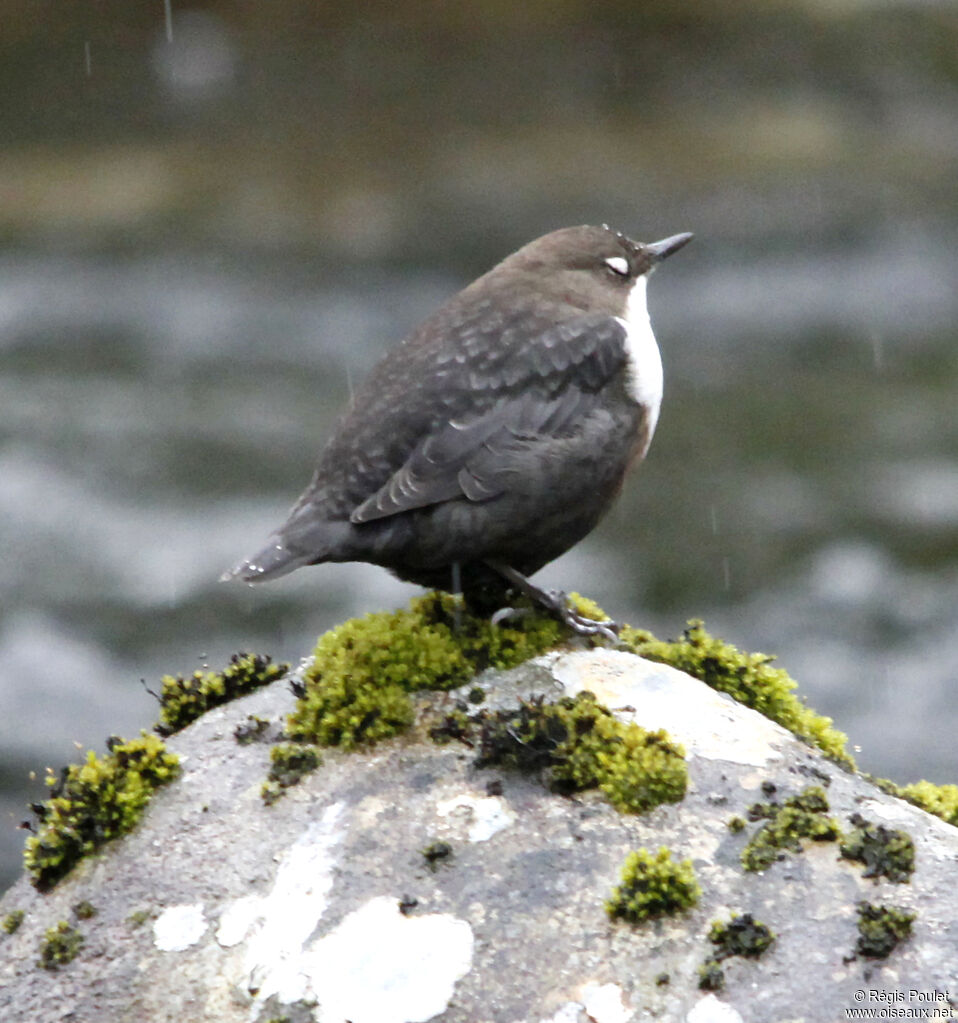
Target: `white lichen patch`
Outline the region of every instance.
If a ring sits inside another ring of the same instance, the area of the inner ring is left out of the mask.
[[[699,1000],[686,1015],[684,1023],[743,1023],[742,1017],[735,1008],[725,1002],[720,1001],[715,995],[710,993]]]
[[[243,941],[251,929],[254,923],[261,918],[264,898],[260,896],[250,895],[239,899],[229,905],[221,914],[220,922],[215,935],[217,942],[224,947],[231,947]]]
[[[597,1023],[627,1023],[633,1016],[632,1010],[626,1006],[622,990],[614,983],[600,984],[591,982],[583,986],[579,994],[583,1006],[589,1018]]]
[[[552,674],[570,696],[589,690],[620,719],[634,721],[648,730],[665,729],[673,740],[683,745],[689,755],[746,765],[762,766],[783,756],[776,746],[790,738],[790,733],[767,718],[670,666],[644,660],[626,652],[611,650],[575,651],[557,658],[551,666]]]
[[[481,842],[487,840],[516,821],[516,815],[503,798],[492,796],[481,797],[468,793],[463,793],[457,796],[440,801],[437,805],[437,814],[441,817],[464,820],[468,822],[467,838],[471,842]]]
[[[416,1023],[428,1020],[445,1010],[453,994],[455,983],[471,969],[474,934],[467,922],[447,914],[404,916],[399,910],[399,898],[376,897],[345,918],[333,931],[316,941],[300,960],[300,967],[308,981],[307,996],[317,1000],[317,1020],[327,1023],[349,1020],[353,1023]]]
[[[204,906],[200,903],[178,905],[170,907],[163,911],[153,924],[154,942],[156,948],[163,951],[181,951],[197,943],[206,931],[208,925],[204,915]]]
[[[613,983],[601,984],[591,981],[583,985],[576,994],[576,1000],[565,1003],[551,1016],[540,1023],[579,1023],[584,1014],[593,1023],[626,1023],[633,1019],[634,1012],[625,1004],[623,992],[619,986]]]
[[[215,936],[221,945],[228,947],[247,941],[244,963],[247,988],[261,1001],[276,993],[283,1002],[293,1002],[305,996],[308,981],[301,966],[305,945],[326,909],[335,866],[334,850],[343,835],[337,823],[344,807],[339,803],[331,805],[282,855],[272,889],[265,896],[246,896],[226,906]]]

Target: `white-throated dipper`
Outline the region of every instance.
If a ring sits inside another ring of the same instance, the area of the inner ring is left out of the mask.
[[[693,238],[685,232],[651,244],[638,243],[607,227],[580,226],[558,230],[530,242],[458,293],[380,360],[355,397],[324,450],[311,481],[284,523],[261,549],[223,576],[253,583],[274,579],[299,567],[324,562],[363,561],[383,566],[408,582],[471,595],[513,588],[526,594],[577,631],[613,635],[613,625],[579,616],[561,593],[542,591],[526,578],[573,546],[594,528],[619,491],[629,466],[646,455],[658,418],[663,382],[662,364],[646,307],[646,282],[654,267]]]

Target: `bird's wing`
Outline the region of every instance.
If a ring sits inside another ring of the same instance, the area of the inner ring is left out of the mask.
[[[362,523],[454,499],[487,500],[509,489],[509,451],[572,433],[597,400],[596,396],[625,364],[625,328],[618,319],[602,315],[586,315],[553,325],[521,343],[492,349],[494,354],[471,365],[467,383],[458,399],[447,402],[453,414],[429,429],[415,445],[401,467],[373,494],[352,511],[351,522]],[[469,413],[470,394],[482,393],[482,411]]]

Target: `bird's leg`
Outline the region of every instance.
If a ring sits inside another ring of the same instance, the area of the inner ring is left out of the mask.
[[[591,636],[600,635],[614,642],[618,641],[618,624],[612,621],[598,621],[586,617],[575,610],[564,593],[560,591],[546,591],[536,586],[522,574],[504,563],[487,560],[486,564],[536,604],[578,634]],[[511,616],[514,609],[504,608],[492,617],[495,623]]]
[[[461,613],[461,595],[462,591],[461,578],[461,564],[457,561],[452,563],[451,570],[451,575],[452,593],[455,595],[460,595],[460,600],[456,602],[454,612],[454,631],[457,636],[461,633],[462,620]]]

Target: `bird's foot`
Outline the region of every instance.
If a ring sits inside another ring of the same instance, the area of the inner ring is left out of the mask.
[[[575,633],[586,636],[601,636],[613,643],[618,643],[620,625],[612,620],[598,620],[589,618],[577,611],[565,594],[560,591],[549,591],[547,595],[551,605],[550,609],[556,617]]]
[[[558,591],[546,591],[536,586],[526,577],[506,564],[488,560],[486,564],[501,576],[516,589],[527,596],[534,604],[556,618],[576,634],[588,636],[601,636],[613,643],[618,643],[620,626],[612,620],[599,621],[589,618],[575,609],[565,593]],[[499,609],[492,617],[493,625],[512,617],[518,616],[519,609],[507,608]]]
[[[539,607],[557,619],[578,635],[602,637],[616,644],[619,640],[619,624],[610,620],[601,621],[589,618],[576,610],[562,591],[540,591],[544,597],[538,601]],[[508,607],[499,608],[490,618],[491,624],[497,626],[509,620],[528,618],[535,614],[536,609],[529,607]]]

